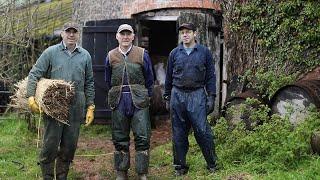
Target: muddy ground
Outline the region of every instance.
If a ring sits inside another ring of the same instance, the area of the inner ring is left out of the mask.
[[[115,174],[113,168],[113,157],[114,147],[111,140],[111,137],[107,139],[99,137],[93,137],[89,138],[80,136],[78,144],[77,154],[75,157],[74,162],[71,168],[76,173],[77,179],[94,180],[111,179],[115,179]],[[151,149],[171,141],[171,125],[169,119],[157,121],[156,128],[152,130],[151,143]],[[131,151],[131,167],[129,171],[129,179],[135,179],[134,166],[134,145],[133,140],[131,140],[130,153]],[[154,173],[158,173],[151,169],[149,169],[151,176],[155,177],[158,176]],[[85,152],[90,152],[89,154]],[[133,139],[133,137],[130,138]]]

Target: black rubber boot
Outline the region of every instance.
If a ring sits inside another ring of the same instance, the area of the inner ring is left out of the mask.
[[[137,173],[139,177],[144,178],[144,177],[146,178],[147,173],[148,175],[149,159],[149,151],[147,150],[143,151],[140,151],[136,152],[135,161],[136,169],[136,173]]]
[[[43,180],[53,180],[54,178],[54,167],[55,163],[53,162],[49,163],[40,163],[41,170],[42,174]]]
[[[57,180],[67,180],[68,173],[69,169],[70,163],[69,161],[66,162],[59,159],[58,158],[56,165],[56,176]]]
[[[127,171],[117,171],[116,174],[116,180],[128,180],[128,175]]]

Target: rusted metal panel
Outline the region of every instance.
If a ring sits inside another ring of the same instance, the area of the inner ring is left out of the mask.
[[[313,105],[320,110],[320,80],[302,80],[290,85],[285,86],[279,89],[271,99],[270,104],[272,113],[276,113],[282,116],[289,116],[289,121],[294,125],[295,125],[302,121],[307,117],[309,113],[308,108]]]
[[[262,104],[266,104],[265,100],[261,98],[261,95],[256,91],[251,89],[233,96],[228,99],[226,104],[223,109],[222,114],[226,119],[230,128],[231,129],[232,129],[238,124],[241,122],[244,122],[246,129],[251,130],[257,125],[261,124],[261,122],[257,121],[255,122],[250,119],[250,113],[255,110]],[[258,102],[254,104],[250,104],[250,105],[246,103],[245,102],[247,98],[257,99],[259,101]]]
[[[310,141],[311,147],[314,153],[318,153],[316,154],[320,155],[320,131],[316,131],[312,133]]]

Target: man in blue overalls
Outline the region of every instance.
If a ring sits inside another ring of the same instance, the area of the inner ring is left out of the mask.
[[[189,147],[188,134],[191,127],[193,128],[196,140],[200,147],[207,163],[207,167],[210,172],[214,172],[216,169],[216,155],[212,131],[207,119],[207,115],[213,111],[214,105],[214,101],[216,94],[216,81],[214,69],[213,57],[208,48],[197,43],[195,39],[196,35],[196,29],[194,25],[190,23],[184,23],[178,28],[180,37],[182,42],[179,46],[172,50],[169,56],[166,75],[164,99],[170,102],[170,110],[172,121],[173,143],[174,163],[176,175],[182,175],[188,173],[188,166],[186,162],[186,155]]]
[[[114,153],[114,161],[115,169],[117,172],[117,179],[128,179],[128,175],[127,172],[130,166],[130,155],[129,151],[130,133],[130,128],[132,128],[135,144],[136,156],[135,154],[136,172],[141,180],[147,179],[147,177],[149,162],[149,154],[151,130],[150,124],[149,111],[150,97],[152,96],[153,82],[153,74],[151,60],[147,52],[142,48],[133,45],[132,42],[134,39],[134,32],[132,27],[127,24],[123,24],[117,29],[116,39],[118,40],[119,46],[109,52],[106,61],[106,80],[107,84],[110,89],[108,93],[108,102],[112,110],[112,139],[116,150]]]

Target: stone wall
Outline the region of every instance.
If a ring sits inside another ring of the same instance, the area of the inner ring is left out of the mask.
[[[78,22],[83,23],[87,21],[98,20],[116,19],[120,19],[131,18],[135,14],[143,12],[162,9],[175,8],[192,8],[199,9],[197,8],[214,9],[218,11],[222,10],[216,0],[89,0],[74,0],[74,15],[73,19],[76,19]]]
[[[85,0],[74,0],[74,17],[77,21],[82,23],[88,21],[98,20],[113,19],[117,19],[130,18],[130,15],[123,14],[123,4],[129,4],[127,3],[133,1],[127,0],[89,0],[91,1]]]

